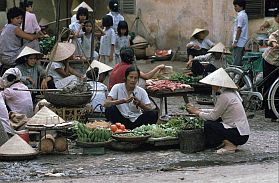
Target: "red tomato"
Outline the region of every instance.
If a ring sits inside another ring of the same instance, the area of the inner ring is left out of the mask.
[[[111,125],[110,127],[112,132],[116,132],[118,129],[116,125]]]
[[[114,132],[117,133],[121,133],[124,132],[120,129],[118,129]]]
[[[118,122],[114,124],[116,125],[118,129],[120,129],[122,124]]]
[[[120,128],[123,132],[125,129],[125,125],[121,124]]]

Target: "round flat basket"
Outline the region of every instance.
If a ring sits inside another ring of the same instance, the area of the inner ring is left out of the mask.
[[[17,154],[19,155],[15,154],[13,155],[1,154],[0,155],[0,160],[3,161],[17,161],[26,160],[30,160],[36,158],[36,157],[39,153],[38,150],[37,152],[28,154],[21,155]]]
[[[114,150],[123,151],[132,151],[138,149],[141,145],[143,143],[139,142],[135,143],[129,142],[121,142],[114,140],[113,140],[110,145],[112,146],[110,147]]]
[[[54,105],[54,106],[63,107],[80,107],[85,105],[90,102],[90,101],[92,97],[92,93],[90,92],[82,93],[68,94],[53,92],[45,92],[44,95],[47,101]]]
[[[149,135],[139,136],[125,136],[125,133],[121,133],[117,134],[113,134],[112,137],[113,138],[118,141],[123,142],[143,142],[145,141],[150,137],[152,136],[148,134]]]
[[[110,141],[100,142],[86,142],[76,141],[76,145],[80,147],[88,147],[86,148],[93,147],[106,147],[110,145],[112,141],[113,140],[108,140]]]

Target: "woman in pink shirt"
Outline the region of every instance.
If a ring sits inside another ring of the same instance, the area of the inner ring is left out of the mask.
[[[29,88],[21,82],[20,79],[22,75],[19,69],[17,68],[11,68],[7,70],[6,70],[2,77],[4,81],[4,86],[5,88],[3,92],[2,90],[2,95],[10,111],[14,111],[19,113],[24,114],[29,118],[33,116],[33,105],[31,95],[32,94],[28,91],[18,91],[14,88],[19,89],[26,90]]]
[[[237,87],[235,84],[223,68],[220,68],[206,77],[199,82],[211,85],[214,92],[218,92],[221,94],[217,96],[217,98],[214,109],[209,109],[205,110],[199,109],[194,107],[190,104],[187,105],[187,110],[188,112],[196,115],[202,119],[206,121],[204,125],[205,142],[206,148],[215,148],[223,144],[224,147],[217,150],[217,154],[232,153],[237,150],[237,146],[245,144],[248,140],[250,132],[250,128],[248,122],[245,111],[242,104],[242,100],[240,96],[236,91]]]

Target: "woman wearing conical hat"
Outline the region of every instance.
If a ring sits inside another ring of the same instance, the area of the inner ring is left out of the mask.
[[[48,87],[47,82],[51,80],[51,77],[46,77],[46,72],[44,68],[38,63],[38,60],[42,55],[43,54],[31,48],[26,46],[21,52],[18,56],[16,61],[18,65],[15,67],[17,68],[21,71],[22,75],[21,80],[28,88],[33,89],[37,89],[41,87],[43,89],[47,89]]]
[[[202,29],[196,28],[192,34],[190,40],[190,42],[186,45],[188,57],[189,61],[190,60],[196,56],[203,55],[205,55],[209,49],[213,47],[214,45],[214,43],[210,40],[206,38],[208,36],[209,32],[208,30],[204,29]]]
[[[240,96],[236,91],[237,87],[235,84],[223,68],[220,68],[206,77],[199,82],[211,85],[214,92],[218,92],[221,94],[217,98],[214,109],[209,109],[205,110],[199,109],[195,107],[190,104],[187,105],[187,112],[194,114],[204,120],[205,120],[204,126],[205,142],[206,148],[216,148],[222,144],[225,146],[217,150],[217,154],[232,153],[237,150],[237,146],[245,144],[248,140],[250,132],[250,128],[248,122],[245,111],[242,104],[242,100]]]
[[[191,68],[192,74],[195,76],[202,75],[206,75],[213,72],[217,69],[223,67],[223,69],[226,65],[226,54],[230,54],[230,51],[226,49],[224,45],[221,42],[217,44],[212,48],[210,49],[206,55],[201,55],[196,57],[192,59],[187,62],[186,67]],[[202,62],[207,62],[204,64],[202,64]]]
[[[50,88],[54,88],[61,89],[66,88],[70,89],[76,85],[81,80],[85,79],[83,75],[74,69],[69,65],[69,61],[72,57],[75,51],[75,45],[71,43],[62,43],[58,42],[54,47],[51,52],[50,57],[51,62],[48,64],[46,69],[48,73],[48,75],[52,77],[54,85],[52,86],[47,85]]]

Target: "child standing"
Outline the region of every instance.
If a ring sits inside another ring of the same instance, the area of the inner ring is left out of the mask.
[[[87,20],[87,21],[84,22],[83,33],[84,31],[84,33],[81,38],[82,38],[82,50],[86,58],[91,58],[91,42],[92,36],[93,26],[92,22]],[[98,60],[98,54],[95,50],[93,54],[94,59],[93,57],[94,60]]]
[[[121,48],[125,47],[129,47],[130,45],[130,36],[128,34],[129,30],[128,29],[128,25],[126,21],[120,21],[117,28],[117,33],[118,33],[116,37],[115,50],[115,64],[119,64],[121,62],[120,53]]]
[[[113,67],[114,64],[113,63],[114,46],[115,46],[116,36],[114,31],[112,27],[113,25],[113,21],[112,16],[108,15],[105,15],[102,19],[102,25],[104,28],[105,35],[102,36],[100,42],[100,50],[99,48],[100,62],[101,62]]]
[[[248,39],[248,17],[245,11],[246,1],[244,0],[234,0],[233,2],[234,8],[237,13],[237,16],[234,24],[233,37],[233,44],[232,42],[233,53],[234,63],[232,64],[240,66],[242,65],[242,56],[244,55],[244,51],[245,45]]]

